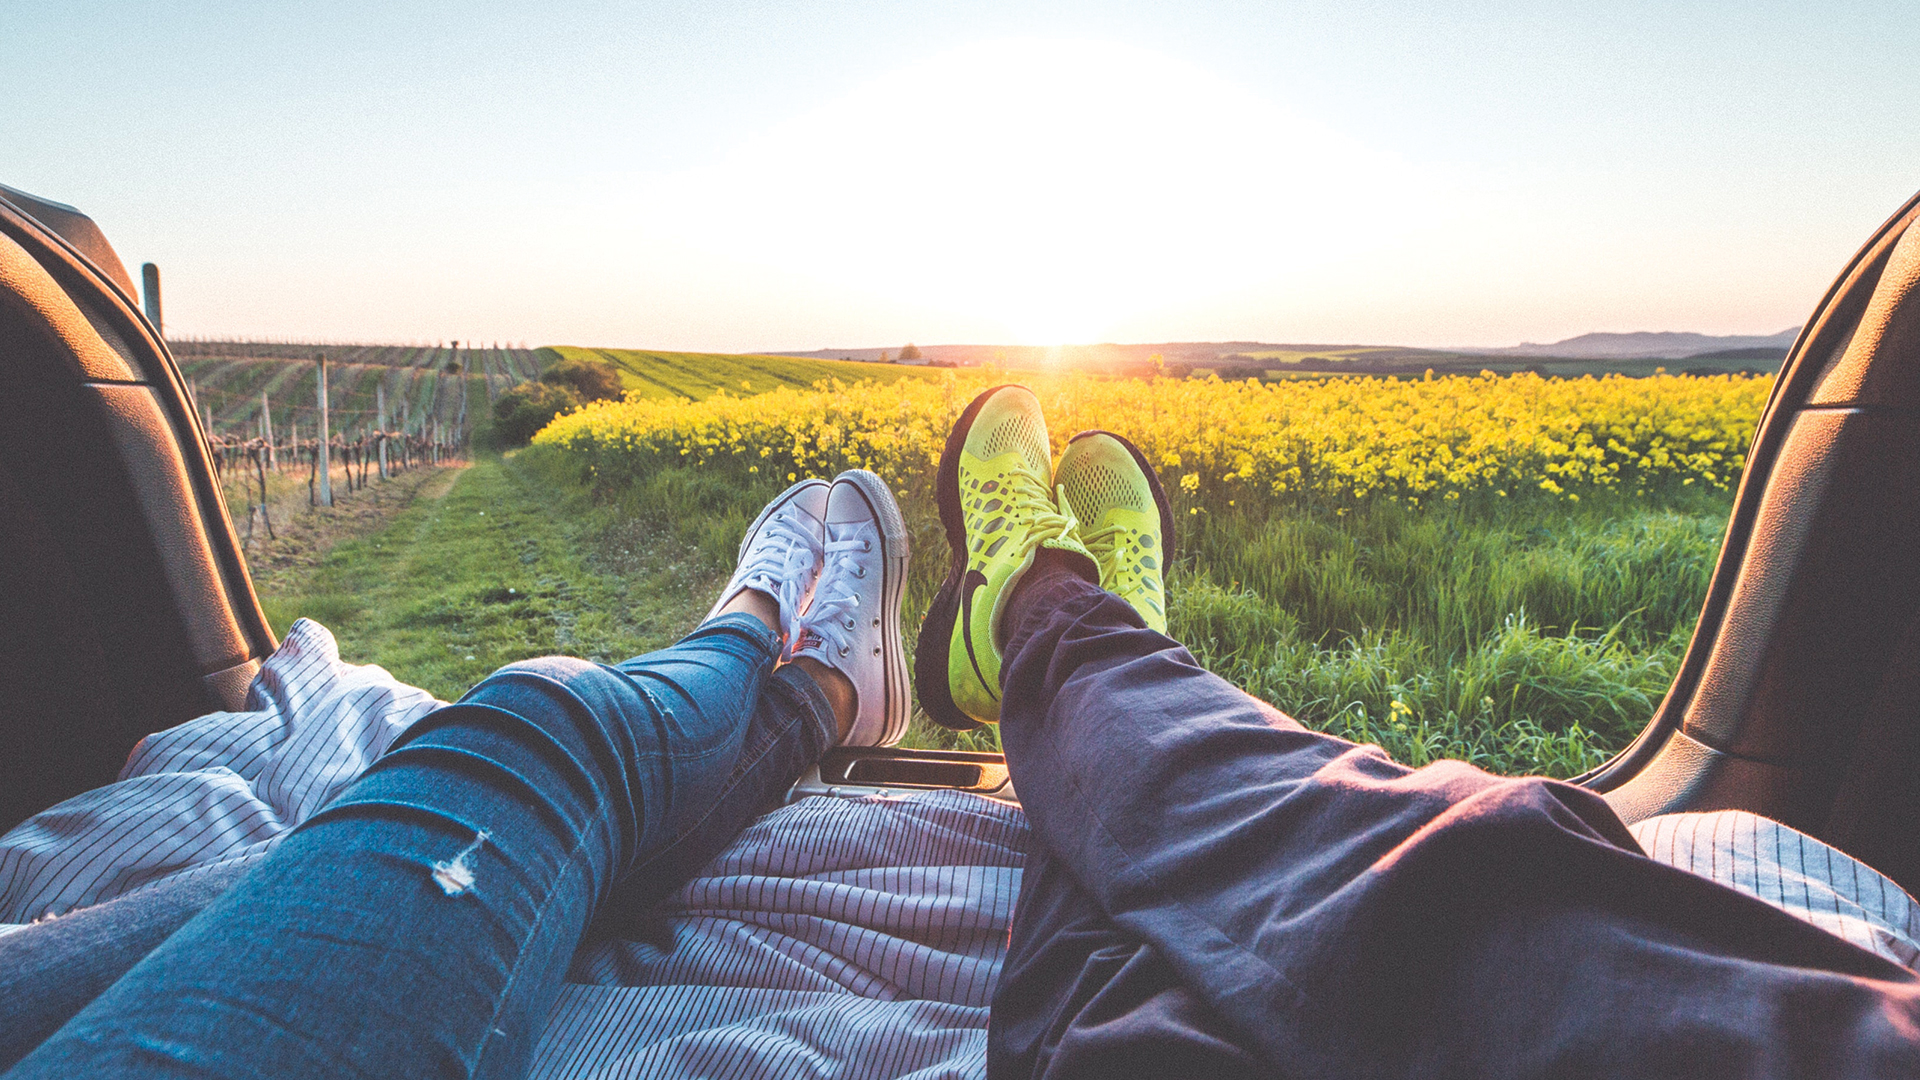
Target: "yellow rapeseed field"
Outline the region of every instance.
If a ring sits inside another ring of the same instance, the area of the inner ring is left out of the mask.
[[[811,391],[780,390],[749,397],[717,396],[701,402],[638,400],[598,403],[553,421],[534,441],[583,457],[602,476],[631,475],[662,464],[698,465],[777,479],[868,467],[906,491],[929,485],[949,427],[974,394],[995,382],[1016,379],[1034,388],[1046,410],[1056,450],[1077,430],[1102,427],[1131,437],[1191,506],[1226,505],[1253,495],[1344,506],[1377,498],[1416,505],[1468,497],[1548,496],[1577,501],[1582,493],[1609,489],[1633,494],[1698,485],[1723,490],[1736,481],[1771,380],[1745,376],[1547,379],[1533,374],[1431,377],[1421,380],[1342,378],[1285,382],[1115,379],[1090,376],[968,371],[926,380],[819,384]]]

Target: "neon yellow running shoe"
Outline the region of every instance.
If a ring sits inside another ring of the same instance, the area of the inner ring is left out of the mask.
[[[1093,559],[1078,539],[1075,520],[1057,505],[1051,481],[1049,441],[1038,399],[1026,387],[1011,385],[986,390],[967,407],[947,440],[936,479],[936,495],[951,555],[950,570],[922,625],[915,656],[915,682],[921,706],[935,722],[963,731],[999,720],[1004,611],[1007,600],[1043,546]]]
[[[1099,566],[1101,587],[1130,602],[1149,628],[1164,634],[1167,628],[1165,570],[1174,555],[1174,528],[1170,505],[1155,472],[1135,446],[1116,434],[1097,430],[1075,434],[1064,451],[1054,475],[1062,503],[1080,523],[1080,539]]]

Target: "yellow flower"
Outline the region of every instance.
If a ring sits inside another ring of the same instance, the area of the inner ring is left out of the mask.
[[[1737,478],[1771,380],[1743,376],[1549,379],[1533,374],[1424,377],[1416,380],[1357,378],[1263,382],[1164,378],[1148,381],[1031,373],[1025,379],[1042,401],[1058,451],[1070,432],[1097,427],[1121,431],[1178,480],[1193,509],[1235,507],[1245,492],[1328,505],[1338,511],[1360,500],[1382,499],[1411,505],[1536,490],[1546,497],[1573,499],[1588,491],[1615,488],[1642,493],[1658,488],[1700,485],[1724,491]],[[822,384],[807,392],[784,388],[750,397],[717,395],[704,401],[635,398],[594,404],[557,419],[535,438],[537,444],[557,447],[603,475],[610,469],[630,474],[664,464],[695,464],[753,475],[762,461],[777,475],[830,474],[849,467],[868,467],[905,490],[927,490],[948,430],[969,399],[1004,374],[950,370],[936,379]]]

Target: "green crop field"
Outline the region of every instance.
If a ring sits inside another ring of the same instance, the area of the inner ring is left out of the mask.
[[[540,349],[550,362],[562,358],[607,361],[619,369],[627,389],[644,397],[702,400],[722,390],[735,395],[762,393],[782,386],[805,389],[824,379],[889,381],[927,376],[931,370],[925,367],[745,354],[741,355],[559,346]]]

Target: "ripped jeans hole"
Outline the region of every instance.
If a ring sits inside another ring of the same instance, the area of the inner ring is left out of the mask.
[[[462,895],[472,890],[476,882],[472,861],[473,857],[490,836],[486,831],[482,830],[476,834],[474,841],[448,860],[431,863],[431,878],[449,897]]]

